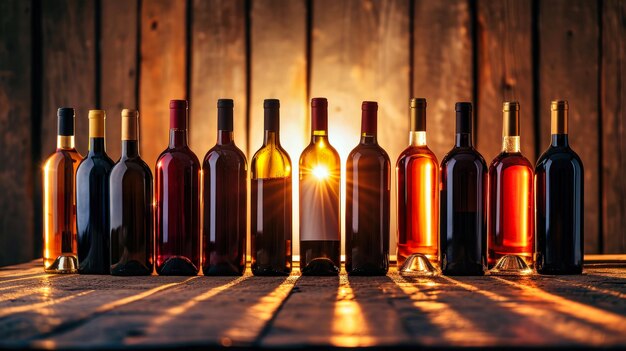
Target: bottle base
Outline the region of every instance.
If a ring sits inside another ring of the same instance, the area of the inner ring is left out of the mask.
[[[527,275],[533,272],[531,268],[527,265],[526,261],[523,257],[516,255],[512,254],[510,255],[506,255],[500,258],[493,268],[489,272],[493,275]]]
[[[157,273],[160,275],[185,276],[194,276],[198,274],[198,269],[188,258],[181,256],[176,256],[166,259],[162,266],[157,268]]]
[[[335,265],[333,261],[327,258],[317,258],[310,261],[308,265],[300,268],[302,276],[337,276],[340,272],[340,268]]]
[[[219,264],[213,265],[203,267],[203,274],[206,276],[242,276],[245,271],[245,266],[239,266],[228,263],[223,263]]]
[[[74,274],[78,272],[78,262],[77,257],[72,255],[67,256],[61,255],[63,256],[58,256],[52,264],[43,270],[47,273],[60,274]]]
[[[152,269],[141,263],[135,260],[123,263],[119,263],[111,266],[110,274],[116,276],[146,276],[152,274]]]
[[[435,267],[426,255],[417,253],[411,255],[405,259],[402,265],[399,270],[400,275],[415,276],[434,276],[440,274],[439,270]]]

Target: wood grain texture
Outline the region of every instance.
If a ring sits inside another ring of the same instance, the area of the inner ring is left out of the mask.
[[[429,146],[440,162],[454,144],[455,126],[455,101],[473,101],[472,54],[472,28],[468,0],[437,1],[423,0],[416,0],[414,16],[413,71],[413,96],[427,98],[427,136]],[[408,103],[403,103],[401,113],[406,118],[401,130],[408,130]]]
[[[137,109],[137,92],[138,76],[137,72],[138,16],[138,0],[108,0],[101,2],[100,72],[100,98],[101,106],[107,113],[106,129],[107,135],[107,153],[114,161],[119,158],[121,150],[121,110],[125,108]]]
[[[249,159],[261,146],[263,141],[264,119],[263,99],[276,98],[280,99],[280,123],[281,143],[291,157],[293,189],[298,189],[298,162],[300,154],[310,139],[307,96],[307,9],[305,0],[257,0],[252,3],[251,22],[251,93],[249,140]],[[293,200],[293,249],[295,253],[299,252],[299,219],[298,210],[299,202],[296,191]]]
[[[621,262],[586,264],[584,275],[573,276],[477,277],[401,277],[393,266],[386,277],[349,277],[343,274],[338,277],[254,277],[248,272],[242,277],[127,277],[43,274],[40,261],[0,269],[0,348],[74,348],[117,349],[174,348],[197,349],[225,347],[256,347],[260,349],[335,349],[351,346],[368,346],[380,349],[434,349],[462,347],[532,348],[559,347],[579,348],[600,347],[620,349],[626,346],[626,281],[624,257]]]
[[[190,92],[192,108],[190,112],[190,145],[201,161],[211,147],[215,145],[217,132],[217,99],[222,98],[234,98],[234,124],[235,142],[243,152],[247,154],[246,80],[246,21],[245,0],[229,0],[194,0],[192,14],[191,92]]]
[[[378,101],[378,142],[387,152],[393,164],[408,142],[409,56],[409,2],[401,0],[387,1],[348,1],[316,0],[313,5],[312,59],[311,66],[311,97],[327,97],[329,102],[329,141],[340,153],[342,166],[342,243],[344,239],[345,177],[345,164],[347,155],[360,141],[361,101]],[[396,217],[391,215],[391,239],[390,252],[395,252]],[[396,212],[396,202],[391,200],[391,214]],[[395,182],[392,182],[391,194],[395,194]]]
[[[16,0],[0,1],[0,76],[0,136],[0,159],[4,160],[0,164],[0,207],[3,213],[0,217],[0,266],[22,262],[33,258],[34,226],[33,189],[35,170],[32,160],[31,127],[32,98],[31,93],[31,68],[30,64],[32,56],[31,41],[31,26],[32,10],[30,2]]]
[[[600,143],[598,131],[599,121],[598,109],[599,41],[598,14],[598,2],[582,0],[549,0],[540,2],[540,65],[539,69],[540,109],[540,144],[543,153],[550,140],[550,101],[557,99],[569,100],[569,139],[571,147],[579,154],[584,166],[584,233],[586,253],[599,253],[600,208],[599,185],[600,181],[599,166],[599,151]]]
[[[626,119],[626,4],[619,0],[607,0],[603,2],[602,57],[602,139],[603,157],[602,161],[603,191],[603,253],[621,253],[626,252]]]
[[[479,0],[477,4],[477,32],[478,78],[477,132],[477,146],[488,164],[500,152],[502,144],[502,102],[507,101],[517,101],[521,104],[520,115],[520,125],[522,153],[534,164],[535,160],[535,143],[533,104],[532,59],[532,2],[523,0],[509,0],[501,1]]]
[[[154,169],[157,157],[167,147],[169,138],[169,100],[174,99],[186,99],[186,1],[149,0],[141,3],[141,23],[140,84],[139,93],[141,138],[140,142],[142,157],[149,166]]]
[[[52,0],[42,2],[42,18],[43,94],[41,128],[41,154],[44,159],[56,149],[57,118],[56,113],[58,107],[73,107],[76,111],[75,130],[77,150],[84,155],[88,152],[88,110],[96,108],[96,70],[95,47],[96,43],[95,32],[95,0]]]

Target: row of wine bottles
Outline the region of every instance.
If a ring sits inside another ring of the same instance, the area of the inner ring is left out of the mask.
[[[292,269],[292,170],[290,157],[280,144],[279,100],[264,100],[264,142],[250,162],[250,187],[246,157],[233,142],[233,100],[219,99],[217,144],[206,153],[202,165],[187,144],[188,105],[184,99],[170,101],[170,143],[157,159],[153,191],[152,172],[139,155],[137,110],[122,110],[122,156],[116,164],[105,154],[105,111],[89,111],[89,153],[83,160],[74,147],[74,109],[59,108],[57,151],[47,159],[44,170],[44,265],[46,272],[127,275],[149,275],[153,270],[162,275],[196,275],[201,267],[205,275],[242,275],[246,266],[247,196],[250,189],[251,268],[254,275],[288,275]],[[519,103],[505,101],[503,111],[503,148],[488,169],[483,158],[472,145],[472,103],[456,103],[456,144],[440,163],[426,144],[426,99],[410,99],[410,143],[397,160],[398,262],[401,266],[410,255],[421,254],[440,263],[444,275],[481,275],[504,255],[516,255],[535,265],[539,273],[570,274],[582,272],[583,246],[583,164],[567,143],[567,101],[552,101],[552,143],[533,168],[520,151]],[[345,270],[352,275],[385,275],[389,269],[390,159],[377,142],[377,102],[362,103],[361,141],[348,156],[346,170]],[[311,100],[311,140],[299,159],[300,270],[305,275],[337,275],[340,270],[340,157],[328,140],[328,102],[324,97]]]

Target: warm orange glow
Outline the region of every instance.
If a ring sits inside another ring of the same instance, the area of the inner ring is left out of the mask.
[[[350,285],[347,276],[343,275],[340,277],[341,281],[338,291],[335,306],[332,330],[332,335],[330,341],[332,345],[340,347],[364,347],[373,345],[375,341],[371,334],[367,325],[365,316],[359,304],[355,299],[353,290]]]
[[[533,252],[532,248],[530,228],[532,218],[530,216],[531,211],[529,211],[532,184],[530,171],[526,167],[520,166],[514,166],[508,168],[503,174],[503,184],[507,187],[509,200],[503,202],[504,206],[504,232],[511,234],[503,236],[503,244],[507,246],[524,248],[524,252]]]
[[[330,173],[328,169],[325,165],[317,165],[312,169],[311,173],[319,180],[324,180],[330,176]]]
[[[54,299],[47,299],[44,301],[37,303],[19,306],[0,308],[0,317],[3,317],[17,313],[32,311],[39,311],[45,308],[65,302],[72,299],[90,294],[96,290],[88,290],[72,295]],[[46,289],[40,291],[46,296]]]

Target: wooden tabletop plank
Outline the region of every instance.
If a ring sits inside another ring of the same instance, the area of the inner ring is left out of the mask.
[[[0,347],[80,348],[138,348],[166,346],[204,347],[251,346],[266,348],[375,346],[380,347],[515,346],[536,347],[557,346],[561,347],[584,346],[626,347],[626,262],[595,263],[585,266],[585,275],[565,276],[408,277],[399,275],[394,267],[386,277],[301,277],[296,273],[289,277],[255,277],[248,273],[242,277],[121,277],[86,275],[51,275],[42,273],[40,260],[29,263],[0,269]]]

